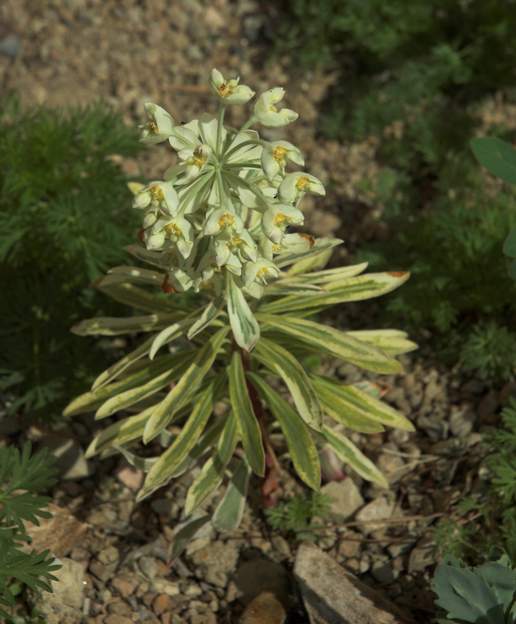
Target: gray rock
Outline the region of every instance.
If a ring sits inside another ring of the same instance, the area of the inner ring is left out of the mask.
[[[345,520],[352,516],[365,503],[358,488],[352,479],[348,477],[342,481],[338,482],[331,482],[322,487],[321,492],[332,499],[331,511],[331,515],[340,520]]]
[[[53,593],[44,592],[40,593],[29,592],[28,599],[31,605],[42,614],[47,624],[76,624],[82,620],[81,608],[84,600],[85,576],[84,567],[79,563],[67,558],[62,558],[59,562],[62,566],[59,570],[53,573],[58,580],[52,583]]]
[[[336,563],[332,558],[311,544],[302,544],[298,551],[294,569],[294,574],[298,583],[305,606],[312,624],[408,624],[412,621],[396,607],[380,594],[370,589]]]
[[[13,59],[17,57],[21,51],[21,47],[22,49],[20,38],[16,35],[8,35],[1,40],[0,41],[0,53]]]
[[[228,580],[228,575],[234,571],[238,560],[239,552],[237,546],[231,542],[225,543],[217,541],[196,550],[191,556],[192,562],[200,569],[202,577],[210,584],[221,587],[226,587]]]
[[[394,504],[388,501],[386,497],[382,496],[375,499],[369,503],[358,512],[356,518],[360,522],[364,522],[363,530],[368,531],[377,529],[378,525],[382,525],[381,521],[390,518],[393,512]],[[374,522],[378,520],[378,524]]]

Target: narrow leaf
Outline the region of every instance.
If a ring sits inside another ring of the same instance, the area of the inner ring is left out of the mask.
[[[197,356],[175,386],[155,410],[149,419],[144,430],[143,440],[146,444],[165,429],[177,411],[190,400],[211,368],[220,350],[228,332],[229,328],[223,328],[210,337],[210,338],[203,348],[199,350]]]
[[[174,323],[161,331],[154,339],[151,346],[149,353],[149,359],[153,360],[156,354],[162,346],[171,342],[180,336],[184,333],[185,325],[184,323]]]
[[[193,338],[211,324],[211,323],[220,313],[222,305],[222,301],[216,300],[217,301],[210,302],[204,309],[201,315],[191,326],[187,334],[188,340]]]
[[[320,488],[321,473],[318,453],[313,439],[307,426],[292,407],[258,375],[254,373],[249,373],[250,378],[268,405],[273,415],[278,421],[285,437],[293,464],[300,478],[310,487],[316,490]]]
[[[402,331],[390,329],[384,329],[380,330],[365,330],[345,332],[350,336],[373,345],[390,355],[395,356],[410,352],[418,348],[417,344],[409,340],[406,333]]]
[[[227,301],[228,313],[233,335],[238,346],[247,351],[251,351],[258,340],[260,335],[260,329],[258,324],[241,289],[236,284],[231,274],[227,271]]]
[[[260,313],[257,318],[269,326],[312,346],[318,351],[329,354],[349,362],[364,369],[374,372],[390,374],[402,372],[402,365],[396,360],[375,347],[356,339],[337,329],[311,321],[294,317],[278,316]],[[267,328],[263,328],[264,333]]]
[[[334,239],[322,238],[316,240],[312,248],[307,251],[301,252],[287,252],[279,254],[275,257],[275,262],[279,269],[294,263],[299,263],[290,269],[289,275],[294,275],[305,272],[313,266],[313,268],[319,268],[320,264],[316,261],[313,265],[300,262],[306,260],[322,253],[330,250],[334,247],[342,243],[343,241],[339,239]]]
[[[322,431],[323,435],[341,461],[347,464],[365,479],[373,482],[384,488],[388,488],[388,483],[385,477],[378,469],[348,438],[334,430],[324,426]]]
[[[185,505],[185,513],[188,515],[193,511],[221,484],[224,477],[225,468],[229,462],[235,449],[238,440],[237,425],[234,415],[230,412],[227,416],[226,422],[214,454],[204,465],[200,473],[195,479],[187,493]]]
[[[162,314],[153,314],[149,315],[135,316],[122,318],[110,317],[98,317],[84,320],[78,323],[71,328],[71,332],[79,336],[96,335],[104,335],[108,336],[139,332],[145,332],[154,331],[158,329],[174,320],[174,316]]]
[[[312,428],[319,430],[321,425],[322,413],[321,407],[311,381],[304,369],[298,361],[290,352],[279,345],[262,337],[257,345],[255,357],[270,370],[281,377],[288,388],[298,411],[305,422]]]
[[[243,458],[238,464],[232,475],[224,496],[215,510],[212,522],[216,529],[220,531],[229,531],[237,529],[241,522],[245,506],[251,470],[247,462]]]
[[[239,431],[246,457],[254,472],[260,476],[264,476],[265,466],[265,458],[260,427],[253,409],[248,390],[243,366],[241,356],[239,352],[235,351],[232,357],[231,363],[228,369],[229,391],[232,409],[238,424]]]

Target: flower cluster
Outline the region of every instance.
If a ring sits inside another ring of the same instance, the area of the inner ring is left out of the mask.
[[[252,115],[239,131],[223,126],[227,105],[247,103],[256,94],[247,86],[239,84],[239,79],[227,79],[215,68],[211,74],[210,86],[220,102],[217,117],[206,116],[180,125],[161,107],[152,103],[144,104],[148,120],[142,128],[142,141],[152,144],[168,141],[177,154],[177,163],[166,171],[163,180],[154,181],[147,185],[132,184],[134,207],[144,211],[141,238],[149,252],[166,253],[167,287],[182,292],[191,289],[197,291],[208,284],[214,284],[216,290],[222,289],[228,271],[243,292],[255,298],[261,297],[264,285],[280,273],[274,261],[278,254],[308,250],[313,243],[312,236],[287,232],[288,226],[300,226],[304,222],[299,203],[307,192],[324,195],[324,187],[316,177],[301,171],[287,172],[288,164],[304,166],[303,156],[297,147],[285,140],[266,142],[251,127],[256,124],[271,127],[285,126],[299,117],[294,111],[279,106],[285,94],[283,88],[272,88],[257,97]]]

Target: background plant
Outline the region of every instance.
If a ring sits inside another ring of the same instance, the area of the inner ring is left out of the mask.
[[[45,509],[50,499],[40,494],[54,483],[56,474],[53,459],[45,449],[32,455],[30,444],[26,444],[21,451],[13,447],[0,447],[0,616],[10,623],[16,595],[25,587],[47,591],[51,591],[50,580],[56,580],[52,573],[60,567],[48,551],[38,552],[26,548],[30,541],[25,525],[28,521],[37,525],[41,519],[50,517],[50,513]]]
[[[213,70],[210,84],[219,102],[219,112],[179,126],[165,110],[152,103],[146,104],[147,119],[141,139],[148,144],[168,141],[177,153],[177,162],[165,172],[165,179],[132,186],[135,208],[144,212],[140,243],[127,248],[132,257],[153,267],[123,266],[114,268],[96,285],[106,294],[141,311],[140,315],[127,318],[99,317],[81,322],[73,330],[80,335],[114,335],[146,331],[150,336],[96,379],[91,390],[71,402],[64,412],[69,416],[96,409],[96,420],[123,415],[96,435],[86,455],[121,453],[131,462],[147,470],[140,500],[200,463],[201,467],[186,495],[186,517],[204,506],[224,481],[228,485],[212,516],[216,527],[230,529],[240,522],[251,473],[263,478],[262,492],[267,496],[275,489],[282,470],[270,431],[280,429],[283,447],[299,478],[313,490],[319,490],[321,474],[316,442],[329,444],[339,458],[363,477],[387,488],[387,481],[372,462],[350,440],[346,431],[379,432],[386,426],[412,430],[412,424],[397,411],[356,386],[344,385],[304,369],[299,360],[311,355],[335,357],[377,374],[402,372],[397,356],[416,347],[399,330],[340,331],[309,318],[332,305],[376,297],[391,291],[406,281],[408,273],[364,273],[366,264],[324,270],[333,247],[341,241],[288,232],[287,227],[303,225],[302,201],[306,192],[325,193],[320,181],[307,173],[288,169],[304,162],[298,148],[285,141],[266,142],[250,127],[257,124],[279,127],[296,120],[298,114],[281,106],[284,89],[275,87],[258,96],[249,120],[237,131],[223,125],[228,105],[248,102],[255,95],[250,88]],[[148,451],[135,448],[141,441]],[[291,402],[283,397],[287,389]]]
[[[132,215],[122,209],[129,196],[125,176],[118,165],[110,159],[111,155],[135,155],[140,149],[137,134],[125,126],[119,116],[101,104],[65,111],[36,108],[23,110],[14,96],[0,101],[0,281],[4,295],[0,302],[2,351],[0,355],[0,389],[12,392],[11,410],[55,416],[74,390],[91,377],[92,366],[105,359],[101,350],[92,343],[86,344],[69,334],[68,328],[77,319],[101,304],[88,286],[109,264],[122,258],[120,247],[134,233],[135,223]]]
[[[360,253],[376,267],[391,265],[410,268],[414,279],[385,306],[393,319],[402,319],[415,331],[425,327],[432,331],[432,350],[450,362],[459,361],[493,382],[513,375],[515,338],[508,338],[504,329],[514,314],[515,292],[505,270],[500,246],[508,230],[516,225],[515,190],[507,188],[495,192],[480,174],[467,145],[481,119],[480,108],[486,98],[503,90],[507,99],[513,100],[515,42],[510,35],[516,25],[516,6],[495,0],[448,2],[444,0],[384,3],[379,0],[312,2],[305,0],[284,0],[273,38],[281,55],[288,54],[299,68],[320,66],[337,73],[335,86],[323,106],[320,127],[325,135],[355,142],[372,135],[380,137],[377,158],[381,171],[376,180],[363,180],[375,205],[381,204],[390,235],[386,242],[369,244]],[[511,139],[514,130],[491,123],[486,130]]]

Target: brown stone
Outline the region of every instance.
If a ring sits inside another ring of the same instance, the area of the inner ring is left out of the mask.
[[[28,524],[27,527],[28,533],[32,540],[30,545],[28,545],[29,550],[34,549],[38,551],[42,551],[47,549],[54,555],[59,558],[66,557],[81,540],[87,530],[87,525],[79,521],[67,510],[53,504],[49,504],[48,509],[52,514],[52,518],[40,520],[40,525]]]
[[[284,624],[286,617],[286,612],[284,606],[272,592],[263,592],[252,600],[246,608],[241,619],[241,624]]]
[[[165,594],[158,594],[154,600],[153,599],[152,608],[155,614],[159,616],[168,611],[172,609],[174,604],[172,599],[169,595]]]

